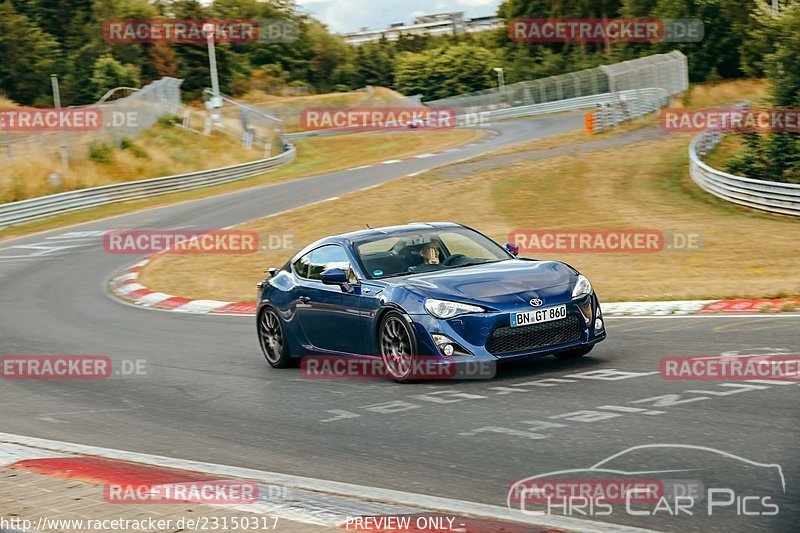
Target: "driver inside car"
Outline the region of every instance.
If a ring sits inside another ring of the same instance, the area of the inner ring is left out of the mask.
[[[423,263],[427,265],[438,265],[440,262],[440,248],[433,242],[431,242],[423,248],[420,253],[423,258]]]

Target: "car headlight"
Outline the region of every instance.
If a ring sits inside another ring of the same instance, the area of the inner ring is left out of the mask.
[[[484,309],[478,306],[463,303],[433,299],[426,299],[424,305],[425,309],[432,315],[437,318],[446,319],[464,314],[484,312]]]
[[[572,297],[573,299],[581,297],[592,293],[593,289],[591,284],[587,278],[580,274],[576,283],[572,293]]]

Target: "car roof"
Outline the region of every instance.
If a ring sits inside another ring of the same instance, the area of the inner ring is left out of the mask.
[[[464,227],[463,225],[451,222],[441,222],[419,223],[415,222],[404,225],[390,226],[375,228],[370,228],[322,238],[306,246],[294,255],[294,258],[299,257],[318,247],[330,244],[348,245],[372,238],[383,236],[390,236],[396,234],[400,234],[416,230],[425,230],[435,228],[458,227]]]
[[[405,233],[417,230],[427,230],[435,228],[462,227],[460,224],[449,222],[432,222],[424,223],[416,222],[403,225],[381,227],[377,228],[369,228],[339,235],[331,238],[343,241],[356,242],[382,236],[388,236]]]

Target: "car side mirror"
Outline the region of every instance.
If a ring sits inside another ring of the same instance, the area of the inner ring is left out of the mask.
[[[350,292],[351,288],[351,285],[348,278],[348,273],[344,270],[340,268],[331,268],[324,271],[320,274],[320,278],[323,284],[328,285],[337,285],[341,287],[344,292]]]
[[[323,284],[330,285],[340,285],[344,283],[348,283],[348,278],[347,274],[343,269],[337,268],[333,268],[325,270],[321,274],[321,280]]]
[[[517,257],[519,253],[519,246],[515,244],[510,243],[506,242],[503,246],[505,250],[511,254],[512,256]]]
[[[266,270],[265,269],[265,273],[267,273],[271,276],[269,277],[273,277],[278,273],[279,269],[273,267]]]

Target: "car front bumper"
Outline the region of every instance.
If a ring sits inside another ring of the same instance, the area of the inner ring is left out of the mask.
[[[427,314],[410,315],[414,328],[420,354],[440,356],[446,364],[466,365],[487,362],[498,362],[540,357],[595,344],[606,338],[605,326],[597,297],[593,294],[583,298],[567,302],[567,317],[556,321],[516,328],[510,328],[510,311],[464,315],[449,319],[439,319]],[[446,358],[433,339],[432,334],[444,335],[472,355],[456,355]],[[594,329],[598,319],[601,325],[599,329]]]

